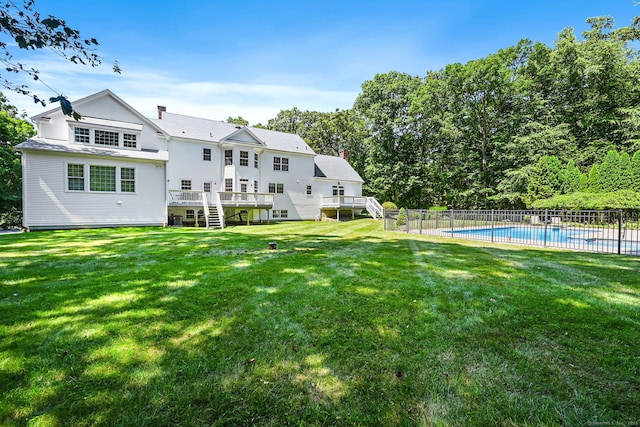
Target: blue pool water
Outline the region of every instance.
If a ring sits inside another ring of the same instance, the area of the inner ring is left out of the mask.
[[[588,232],[584,230],[572,230],[567,228],[553,227],[548,227],[545,231],[545,227],[499,227],[495,228],[465,230],[460,230],[452,231],[453,235],[466,235],[470,237],[490,237],[493,232],[493,237],[497,239],[516,239],[531,240],[543,242],[566,243],[571,241],[580,240],[590,242],[598,239],[599,232],[595,230]]]

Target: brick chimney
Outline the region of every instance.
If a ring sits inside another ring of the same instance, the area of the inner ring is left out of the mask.
[[[349,157],[349,153],[347,149],[343,149],[339,151],[339,157],[343,158],[344,160],[348,161]]]
[[[167,110],[165,106],[161,106],[159,105],[157,106],[158,114],[158,119],[162,119],[162,115],[164,111],[165,113]]]

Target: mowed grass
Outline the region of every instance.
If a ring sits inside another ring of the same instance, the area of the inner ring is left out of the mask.
[[[57,231],[0,236],[0,425],[67,426],[98,425],[172,426],[235,425],[342,425],[511,426],[636,425],[640,420],[640,258],[486,245],[381,231],[382,224],[368,219],[343,223],[287,223],[213,230],[145,228]],[[267,249],[270,241],[277,241],[278,250]]]

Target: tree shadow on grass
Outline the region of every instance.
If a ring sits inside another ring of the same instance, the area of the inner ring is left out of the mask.
[[[359,236],[351,225],[326,227],[326,234],[309,234],[303,228],[267,226],[256,232],[241,228],[222,232],[161,230],[91,230],[3,236],[0,306],[0,333],[3,368],[0,372],[0,422],[20,426],[28,419],[53,425],[108,424],[162,425],[333,424],[351,425],[424,424],[585,424],[590,421],[632,421],[638,419],[637,351],[639,312],[638,259],[518,248],[485,247],[378,233]],[[278,251],[268,250],[269,241],[278,240]]]

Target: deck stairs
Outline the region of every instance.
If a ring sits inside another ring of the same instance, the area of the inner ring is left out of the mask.
[[[216,229],[224,229],[224,213],[221,202],[219,197],[216,193],[211,196],[214,200],[209,204],[206,197],[204,199],[205,207],[206,227]]]
[[[366,202],[366,206],[365,204],[366,209],[372,217],[373,219],[377,220],[384,217],[384,210],[379,202],[373,197],[367,197]]]

